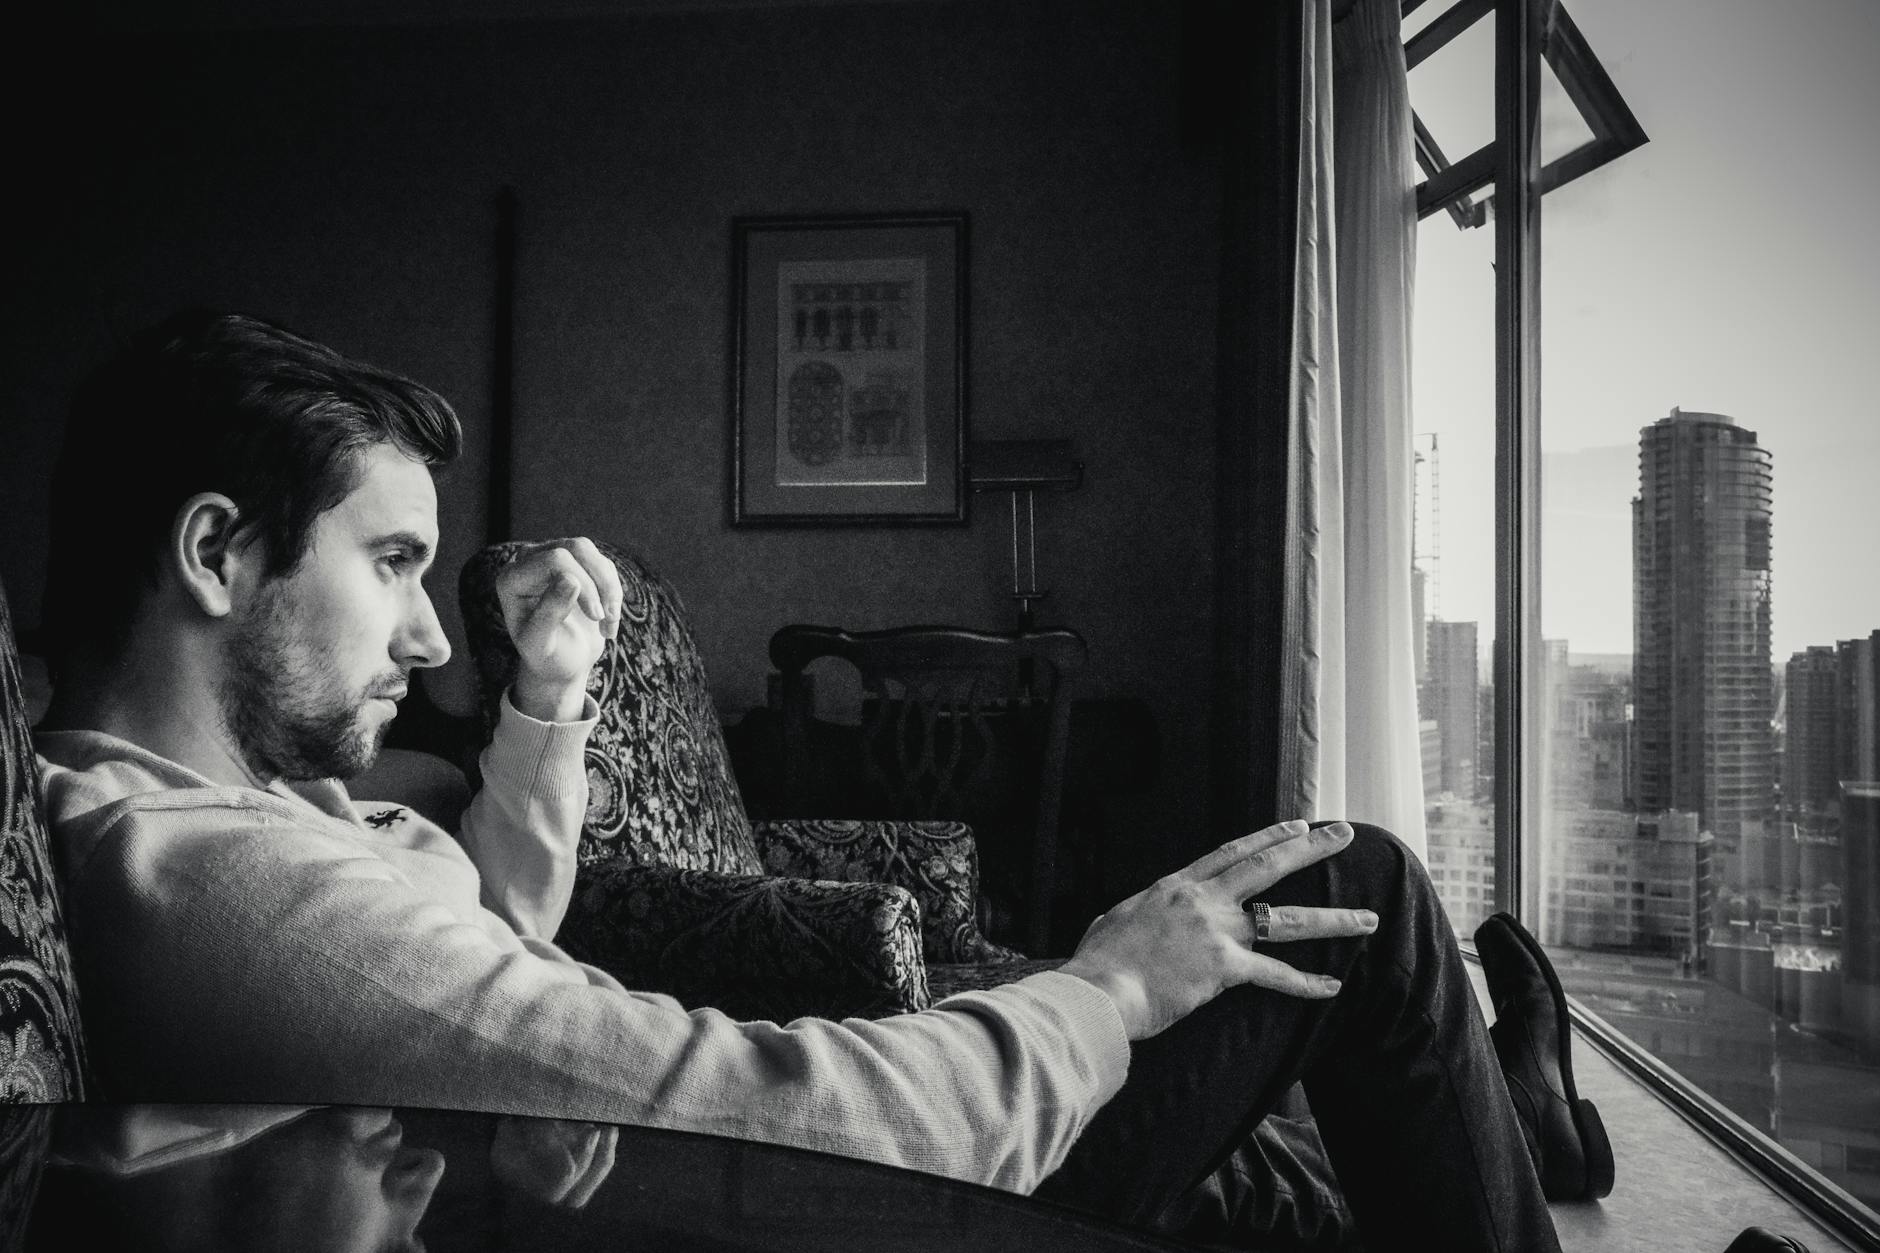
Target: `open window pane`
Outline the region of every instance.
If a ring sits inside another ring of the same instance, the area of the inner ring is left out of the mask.
[[[1586,119],[1565,90],[1552,66],[1543,59],[1541,67],[1540,102],[1541,131],[1540,135],[1541,159],[1544,165],[1551,164],[1594,140],[1595,136]]]
[[[1778,5],[1723,11],[1702,3],[1572,0],[1573,17],[1653,138],[1651,144],[1548,195],[1543,206],[1543,692],[1542,935],[1574,996],[1870,1208],[1880,1208],[1880,777],[1873,666],[1880,639],[1880,582],[1863,574],[1880,521],[1880,496],[1868,482],[1880,455],[1868,364],[1880,329],[1880,252],[1864,208],[1880,197],[1880,148],[1865,57],[1880,39],[1880,12],[1855,2],[1830,5],[1804,22]],[[1543,135],[1572,104],[1543,97]]]
[[[1412,68],[1408,78],[1413,108],[1453,161],[1494,141],[1494,16],[1492,12],[1475,21]],[[1448,8],[1432,0],[1424,9]]]

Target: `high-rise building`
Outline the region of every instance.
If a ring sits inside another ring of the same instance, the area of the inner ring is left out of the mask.
[[[1841,642],[1836,653],[1842,663],[1840,707],[1844,716],[1837,722],[1841,764],[1840,829],[1843,936],[1842,1003],[1844,1025],[1870,1056],[1880,1057],[1880,691],[1876,691],[1877,670],[1880,666],[1880,630],[1866,638]]]
[[[1766,818],[1760,832],[1746,832],[1743,839],[1740,888],[1746,895],[1771,903],[1780,900],[1815,900],[1824,892],[1838,893],[1841,876],[1840,813],[1838,801],[1834,810],[1810,811],[1801,822],[1785,813]]]
[[[1640,812],[1687,810],[1716,836],[1719,858],[1732,882],[1744,832],[1758,830],[1773,801],[1773,676],[1771,666],[1771,456],[1754,434],[1723,415],[1677,410],[1641,430],[1640,493],[1633,501],[1634,601],[1635,802]]]
[[[1495,836],[1492,805],[1470,800],[1442,800],[1426,808],[1427,845],[1429,874],[1442,905],[1458,934],[1469,935],[1494,912],[1495,873],[1494,868]]]
[[[1838,779],[1843,780],[1880,781],[1880,718],[1875,714],[1880,705],[1880,630],[1875,630],[1868,637],[1838,642],[1835,650],[1839,667],[1836,722]]]
[[[1785,670],[1785,737],[1782,770],[1782,806],[1792,822],[1839,805],[1841,766],[1838,741],[1840,660],[1834,647],[1814,646],[1792,655]]]
[[[1419,743],[1423,793],[1426,798],[1436,797],[1442,789],[1441,784],[1442,741],[1439,724],[1433,719],[1419,719]]]
[[[1759,842],[1745,836],[1743,889],[1753,893],[1809,896],[1842,887],[1841,827],[1843,782],[1880,782],[1880,729],[1874,714],[1876,702],[1874,659],[1880,631],[1868,637],[1815,646],[1792,655],[1784,671],[1782,782],[1782,811],[1766,824]]]
[[[1720,899],[1713,933],[1713,975],[1807,1030],[1827,1035],[1845,1034],[1875,1050],[1880,1044],[1880,870],[1876,863],[1875,793],[1880,791],[1880,724],[1875,713],[1874,635],[1793,654],[1782,673],[1782,805],[1756,832],[1745,829],[1733,890]]]
[[[1427,626],[1427,675],[1424,687],[1423,716],[1438,722],[1442,750],[1441,791],[1469,801],[1477,796],[1476,748],[1479,738],[1479,680],[1476,623],[1433,620]]]
[[[1476,761],[1476,798],[1486,800],[1493,797],[1495,788],[1496,748],[1494,739],[1495,717],[1495,695],[1493,681],[1481,683],[1478,698],[1478,739]]]
[[[1861,1048],[1871,1056],[1880,1056],[1880,781],[1852,781],[1842,784],[1841,815],[1841,848],[1843,860],[1842,1022]]]
[[[1628,718],[1629,678],[1590,666],[1573,664],[1563,642],[1558,652],[1547,646],[1543,651],[1546,804],[1550,810],[1594,809],[1615,810],[1630,808],[1629,783],[1630,724]]]

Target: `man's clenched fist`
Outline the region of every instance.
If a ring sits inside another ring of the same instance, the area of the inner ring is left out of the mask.
[[[605,640],[614,637],[620,620],[622,589],[615,566],[585,537],[529,544],[497,577],[496,589],[508,631],[521,662],[511,696],[519,712],[543,721],[573,721],[582,716],[586,681]]]

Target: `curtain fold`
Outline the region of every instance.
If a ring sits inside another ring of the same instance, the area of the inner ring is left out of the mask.
[[[1410,391],[1410,332],[1416,223],[1407,76],[1396,0],[1358,0],[1333,30],[1330,0],[1308,0],[1301,39],[1303,64],[1294,274],[1293,373],[1289,404],[1286,606],[1287,647],[1282,665],[1279,807],[1283,815],[1341,817],[1386,825],[1422,856],[1425,837],[1411,598],[1413,454]]]

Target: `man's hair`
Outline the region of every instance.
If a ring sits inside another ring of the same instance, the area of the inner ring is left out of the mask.
[[[109,657],[121,651],[142,599],[154,589],[177,510],[193,495],[211,490],[230,497],[238,511],[230,542],[260,542],[269,578],[290,574],[307,553],[316,519],[358,488],[364,452],[385,442],[429,466],[446,465],[461,452],[461,428],[451,406],[436,392],[400,375],[356,361],[265,321],[240,315],[188,310],[135,336],[76,392],[51,493],[51,544],[44,627],[55,664],[88,646]]]

